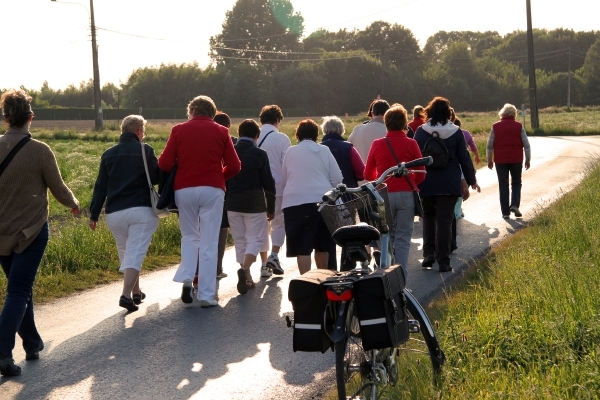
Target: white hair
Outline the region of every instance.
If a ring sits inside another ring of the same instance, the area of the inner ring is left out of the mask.
[[[511,104],[508,103],[507,102],[499,112],[498,115],[500,118],[512,116],[512,117],[516,117],[517,114],[517,110],[515,106]]]
[[[331,133],[336,133],[342,136],[345,132],[344,124],[340,118],[336,116],[327,116],[323,118],[323,123],[321,124],[321,128],[324,134]]]

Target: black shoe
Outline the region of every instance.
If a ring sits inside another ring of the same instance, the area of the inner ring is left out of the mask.
[[[37,351],[31,352],[26,353],[26,357],[24,358],[28,361],[33,360],[38,360],[39,358],[39,352],[40,352],[44,349],[44,345],[43,341],[42,341]]]
[[[119,302],[119,306],[124,308],[128,310],[130,312],[134,312],[138,310],[138,306],[134,304],[133,300],[128,298],[123,295],[120,298]]]
[[[193,297],[192,295],[193,285],[191,280],[185,280],[183,284],[182,290],[181,297],[182,302],[188,304],[193,303]]]
[[[239,268],[237,272],[238,278],[237,289],[240,294],[245,295],[248,291],[248,287],[246,283],[246,272],[243,268]]]
[[[425,268],[430,269],[433,265],[435,262],[435,258],[432,256],[427,256],[422,262],[422,267]]]
[[[17,376],[21,375],[21,367],[15,365],[13,358],[9,357],[1,359],[0,360],[0,375],[5,376]]]
[[[439,272],[449,272],[453,271],[453,270],[452,266],[448,264],[449,265],[440,265],[439,268]]]
[[[138,294],[133,294],[132,297],[133,302],[137,305],[141,304],[146,297],[146,294],[144,293],[140,290],[140,293]]]
[[[515,216],[516,217],[522,217],[522,214],[518,208],[519,207],[513,206],[510,207],[510,212],[512,212]]]

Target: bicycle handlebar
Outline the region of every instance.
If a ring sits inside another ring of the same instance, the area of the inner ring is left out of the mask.
[[[432,164],[433,160],[431,156],[428,156],[407,162],[403,162],[386,170],[377,180],[368,183],[376,187],[382,183],[390,175],[404,176],[410,173],[419,172],[425,173],[427,171],[410,171],[407,169],[422,166],[427,166]],[[362,187],[368,184],[366,184],[356,188],[348,188],[343,184],[339,184],[336,188],[332,189],[324,194],[322,198],[323,202],[334,202],[344,193],[358,193],[366,190]]]

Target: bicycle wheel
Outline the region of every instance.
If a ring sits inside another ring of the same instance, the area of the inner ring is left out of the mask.
[[[361,399],[371,399],[373,394],[376,393],[376,388],[368,382],[373,382],[372,359],[372,352],[363,350],[358,321],[353,312],[354,301],[350,302],[347,320],[347,338],[335,344],[336,376],[336,382],[339,400],[347,400],[347,396],[352,396],[353,400],[357,395]]]
[[[413,398],[431,398],[441,383],[442,366],[445,361],[445,356],[439,345],[432,325],[423,308],[416,299],[409,291],[405,290],[405,296],[407,300],[407,308],[409,313],[410,329],[409,341],[399,346],[398,363],[398,382],[411,382],[410,386],[401,384],[401,391]]]

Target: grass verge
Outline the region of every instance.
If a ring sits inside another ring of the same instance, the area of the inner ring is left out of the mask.
[[[600,166],[589,167],[588,176],[579,187],[564,196],[548,209],[539,212],[531,224],[492,250],[487,257],[470,267],[461,281],[454,285],[429,308],[429,316],[436,321],[438,334],[448,362],[444,368],[444,380],[440,389],[434,389],[429,382],[407,382],[389,391],[386,398],[509,399],[598,399],[600,390],[600,274],[598,270],[600,257],[600,215],[596,206],[600,201]],[[407,396],[406,386],[422,389]]]

